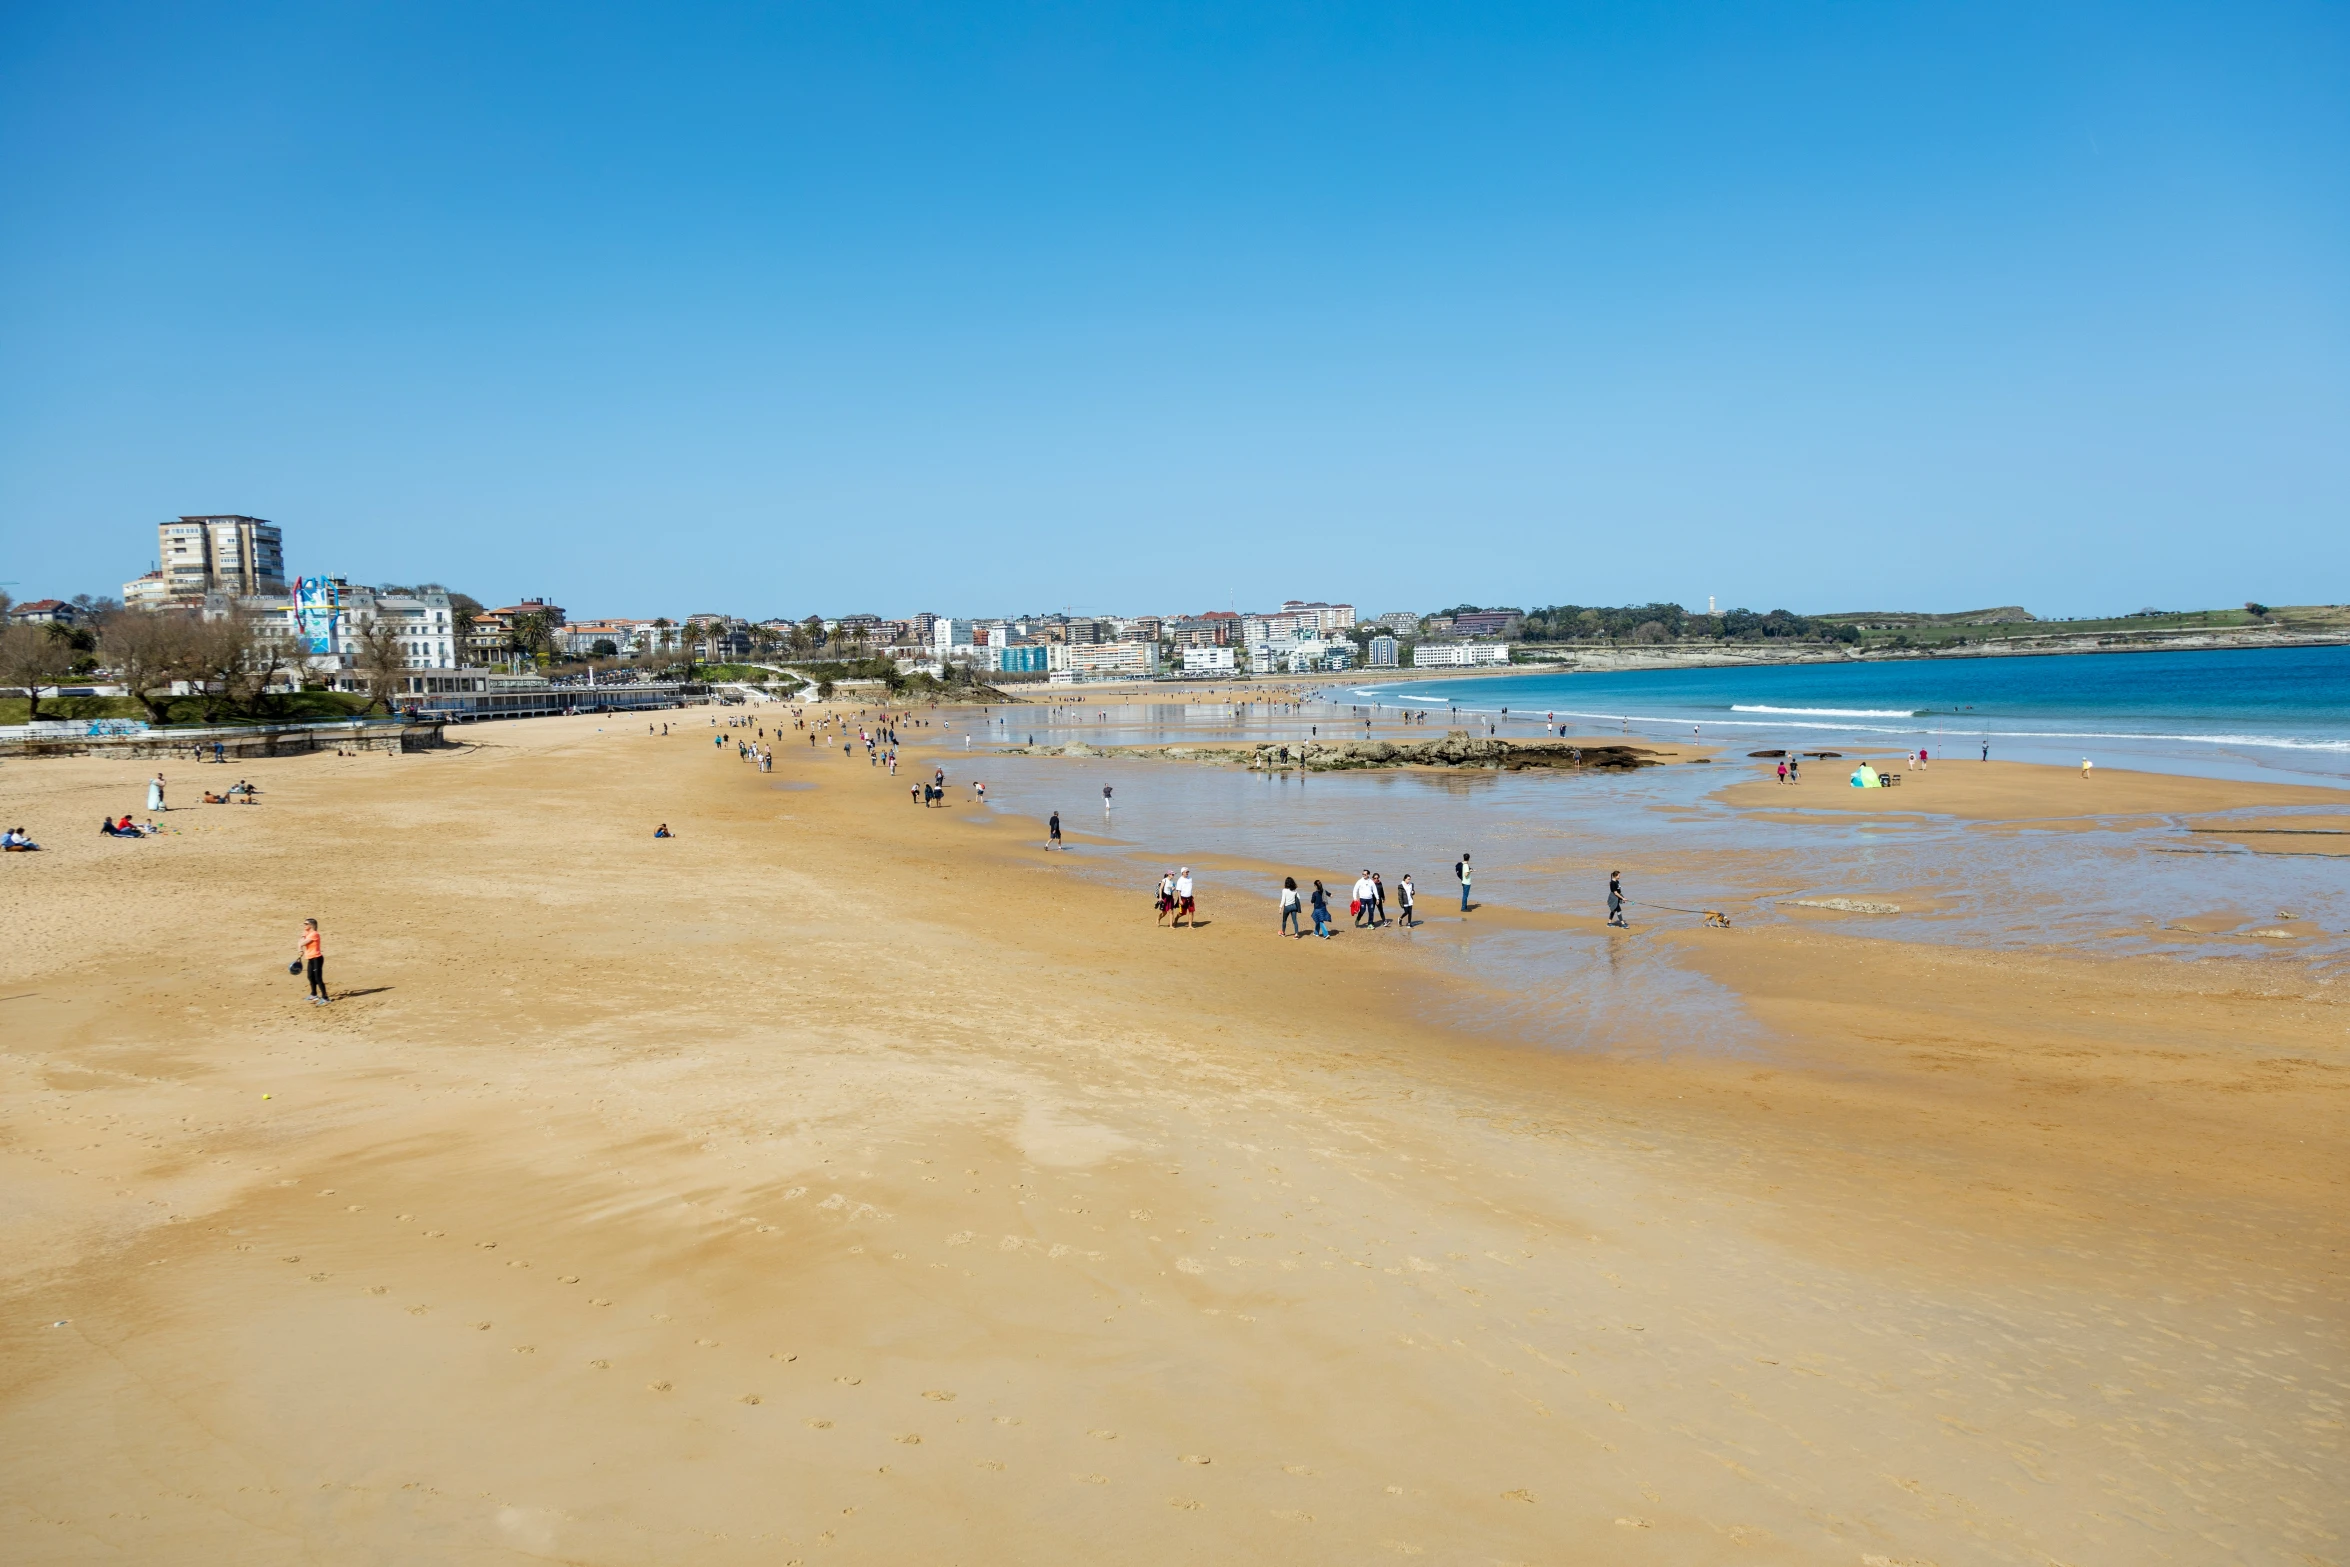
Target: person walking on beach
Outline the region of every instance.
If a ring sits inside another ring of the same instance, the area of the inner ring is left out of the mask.
[[[321,933],[316,918],[305,918],[300,939],[299,960],[306,974],[309,1000],[314,1005],[327,1004],[330,999],[323,977],[323,950]]]
[[[1056,810],[1050,816],[1048,822],[1049,843],[1048,848],[1057,850],[1063,848],[1061,822]]]
[[[1800,758],[1791,758],[1787,764],[1789,783],[1800,784]]]
[[[151,812],[165,810],[165,776],[159,771],[150,782],[148,788],[147,809]]]
[[[1464,851],[1455,868],[1456,877],[1460,885],[1461,897],[1461,910],[1464,914],[1470,911],[1473,874],[1470,852]]]
[[[1625,902],[1620,885],[1621,871],[1617,870],[1610,873],[1607,895],[1608,918],[1607,923],[1612,926],[1628,928],[1628,923],[1623,912]]]
[[[1312,917],[1316,936],[1325,939],[1329,939],[1329,896],[1321,881],[1316,878],[1310,900]]]
[[[1411,874],[1407,873],[1399,880],[1398,891],[1400,914],[1399,924],[1407,929],[1416,925],[1414,914],[1414,889]]]
[[[1370,875],[1367,869],[1360,873],[1350,892],[1350,903],[1355,928],[1363,928],[1369,920],[1371,909],[1371,892]]]
[[[1194,884],[1187,866],[1179,871],[1175,886],[1177,906],[1173,927],[1180,927],[1185,919],[1190,919],[1196,928],[1196,907],[1194,893]]]
[[[1169,915],[1175,907],[1175,879],[1173,873],[1164,873],[1160,879],[1157,888],[1156,904],[1159,924],[1164,925]]]
[[[1280,915],[1281,920],[1279,934],[1285,936],[1294,934],[1298,939],[1304,939],[1305,933],[1301,927],[1301,901],[1295,877],[1285,877],[1279,897]]]
[[[1785,760],[1781,760],[1778,764],[1776,769],[1778,782],[1782,787],[1788,783],[1788,766]]]
[[[1383,879],[1378,873],[1372,873],[1372,904],[1374,912],[1374,926],[1384,926],[1389,922],[1386,910],[1387,894]]]

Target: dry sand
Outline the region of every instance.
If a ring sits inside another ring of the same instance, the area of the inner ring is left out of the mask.
[[[2227,963],[2005,955],[1864,940],[1830,923],[1635,935],[1738,990],[1775,1035],[1763,1056],[1560,1055],[1399,1023],[1431,986],[1467,1014],[1478,1000],[1388,940],[1280,943],[1260,887],[1214,874],[1198,932],[1156,929],[1139,892],[1105,891],[1038,847],[1035,825],[911,807],[902,781],[787,741],[769,777],[714,749],[703,713],[667,741],[588,718],[479,727],[456,754],[248,763],[266,804],[172,811],[173,837],[115,844],[76,824],[137,805],[138,764],[67,760],[0,768],[0,820],[29,823],[51,849],[3,861],[6,1232],[0,1552],[9,1562],[744,1562],[2332,1562],[2344,1560],[2343,1132],[2350,1018],[2337,977],[2287,952]],[[284,970],[303,914],[322,919],[337,1003],[312,1010]],[[2155,806],[2101,772],[2101,809],[2207,810],[2276,796],[2209,783]],[[175,767],[180,799],[216,771]]]

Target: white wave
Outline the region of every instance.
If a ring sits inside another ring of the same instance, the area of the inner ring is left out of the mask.
[[[1818,708],[1733,704],[1730,710],[1735,712],[1806,716],[1838,717],[1889,718],[1926,716],[1929,710],[1894,709],[1882,710],[1866,709]]]
[[[1964,739],[1988,736],[1991,740],[2038,739],[2073,741],[2097,740],[2251,747],[2350,754],[2350,740],[2235,733],[2189,734],[2150,731],[2026,730],[1998,728],[1995,722],[1957,723],[1946,721],[1930,727],[1773,721],[1767,724],[1714,722],[1706,728],[1751,735],[1793,730],[1910,736],[1926,734]],[[1673,726],[1693,725],[1693,717],[1559,710],[1562,717]]]

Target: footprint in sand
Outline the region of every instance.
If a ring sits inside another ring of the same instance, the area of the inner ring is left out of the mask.
[[[1108,1484],[1107,1477],[1099,1474],[1087,1474],[1072,1477],[1083,1483],[1096,1484]]]
[[[760,1395],[753,1393],[745,1393],[739,1401],[747,1405],[760,1405],[763,1401]]]
[[[1179,1461],[1187,1464],[1200,1465],[1209,1465],[1212,1461],[1207,1455],[1189,1454],[1184,1454],[1179,1456]]]
[[[926,1399],[943,1402],[952,1401],[956,1398],[955,1392],[939,1390],[926,1390],[921,1395]]]
[[[535,1346],[529,1345],[519,1345],[515,1347],[514,1352],[518,1354],[535,1354]]]
[[[667,1380],[659,1380],[646,1384],[648,1390],[661,1393],[665,1393],[673,1390],[673,1384]]]
[[[835,1382],[847,1386],[856,1386],[861,1384],[861,1378],[856,1376],[843,1375],[834,1377]]]
[[[833,1423],[830,1419],[810,1418],[803,1422],[813,1429],[823,1430],[831,1428]]]
[[[427,1314],[430,1308],[421,1304],[407,1308],[408,1314],[418,1316]]]
[[[1315,1521],[1314,1515],[1296,1510],[1273,1510],[1271,1516],[1284,1521],[1309,1524]]]
[[[603,1307],[612,1304],[611,1300],[607,1298],[591,1298],[590,1302],[591,1306]]]
[[[559,1282],[566,1284],[576,1284],[580,1282],[580,1277],[576,1275],[565,1275],[559,1277]]]
[[[893,1439],[903,1445],[921,1445],[923,1438],[918,1434],[902,1434]]]
[[[1178,1509],[1195,1510],[1202,1508],[1203,1503],[1197,1500],[1177,1497],[1170,1497],[1169,1505]]]
[[[1001,1472],[1005,1469],[1004,1462],[993,1460],[980,1460],[975,1462],[975,1467]]]
[[[696,1338],[695,1343],[701,1347],[708,1347],[712,1348],[719,1347],[719,1342],[713,1339],[703,1338]]]
[[[789,1363],[798,1360],[796,1353],[777,1352],[771,1352],[768,1358],[780,1362]]]
[[[388,1286],[369,1286],[364,1292],[372,1296],[380,1296],[388,1294]]]
[[[1103,1441],[1115,1441],[1119,1435],[1114,1431],[1103,1429],[1088,1430],[1088,1435]]]
[[[483,1321],[473,1324],[476,1331],[487,1331],[491,1329],[493,1325],[491,1321]]]
[[[1532,1504],[1535,1499],[1529,1490],[1523,1489],[1515,1489],[1501,1493],[1502,1498]]]
[[[600,1370],[607,1370],[611,1368],[612,1362],[608,1359],[591,1359],[588,1363],[592,1368]]]
[[[282,1256],[280,1260],[288,1264],[298,1263],[303,1259],[298,1254]]]
[[[1284,1472],[1296,1476],[1304,1476],[1309,1477],[1314,1475],[1315,1471],[1307,1465],[1284,1465]]]

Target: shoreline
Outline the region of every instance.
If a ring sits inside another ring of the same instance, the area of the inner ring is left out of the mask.
[[[3,1150],[16,1191],[0,1421],[22,1457],[5,1483],[23,1549],[42,1558],[94,1539],[146,1561],[526,1553],[577,1560],[1174,1559],[1711,1559],[1728,1530],[1756,1560],[2177,1553],[2169,1475],[2196,1473],[2194,1539],[2239,1556],[2293,1549],[2323,1514],[2307,1476],[2342,1452],[2296,1392],[2342,1340],[2344,1001],[2305,963],[2275,951],[2220,964],[1879,943],[1818,923],[1633,932],[1620,962],[1704,974],[1758,1020],[1759,1045],[1721,1053],[1622,1020],[1615,1049],[1559,1053],[1480,1026],[1497,999],[1472,962],[1482,943],[1548,939],[1555,917],[1432,908],[1426,931],[1278,942],[1268,901],[1216,872],[1197,932],[1158,929],[1137,891],[1042,850],[1027,817],[910,806],[898,779],[805,745],[763,776],[694,727],[663,740],[587,718],[474,725],[463,751],[256,761],[259,809],[167,813],[180,834],[126,845],[76,834],[9,862],[0,908],[18,933]],[[152,769],[70,758],[0,771],[0,816],[85,820]],[[281,950],[299,914],[323,917],[336,1004],[302,1008]],[[2213,1346],[2155,1428],[2110,1412],[2184,1341]],[[958,734],[912,730],[911,764],[965,767]],[[2117,1475],[2161,1502],[2092,1522]]]

